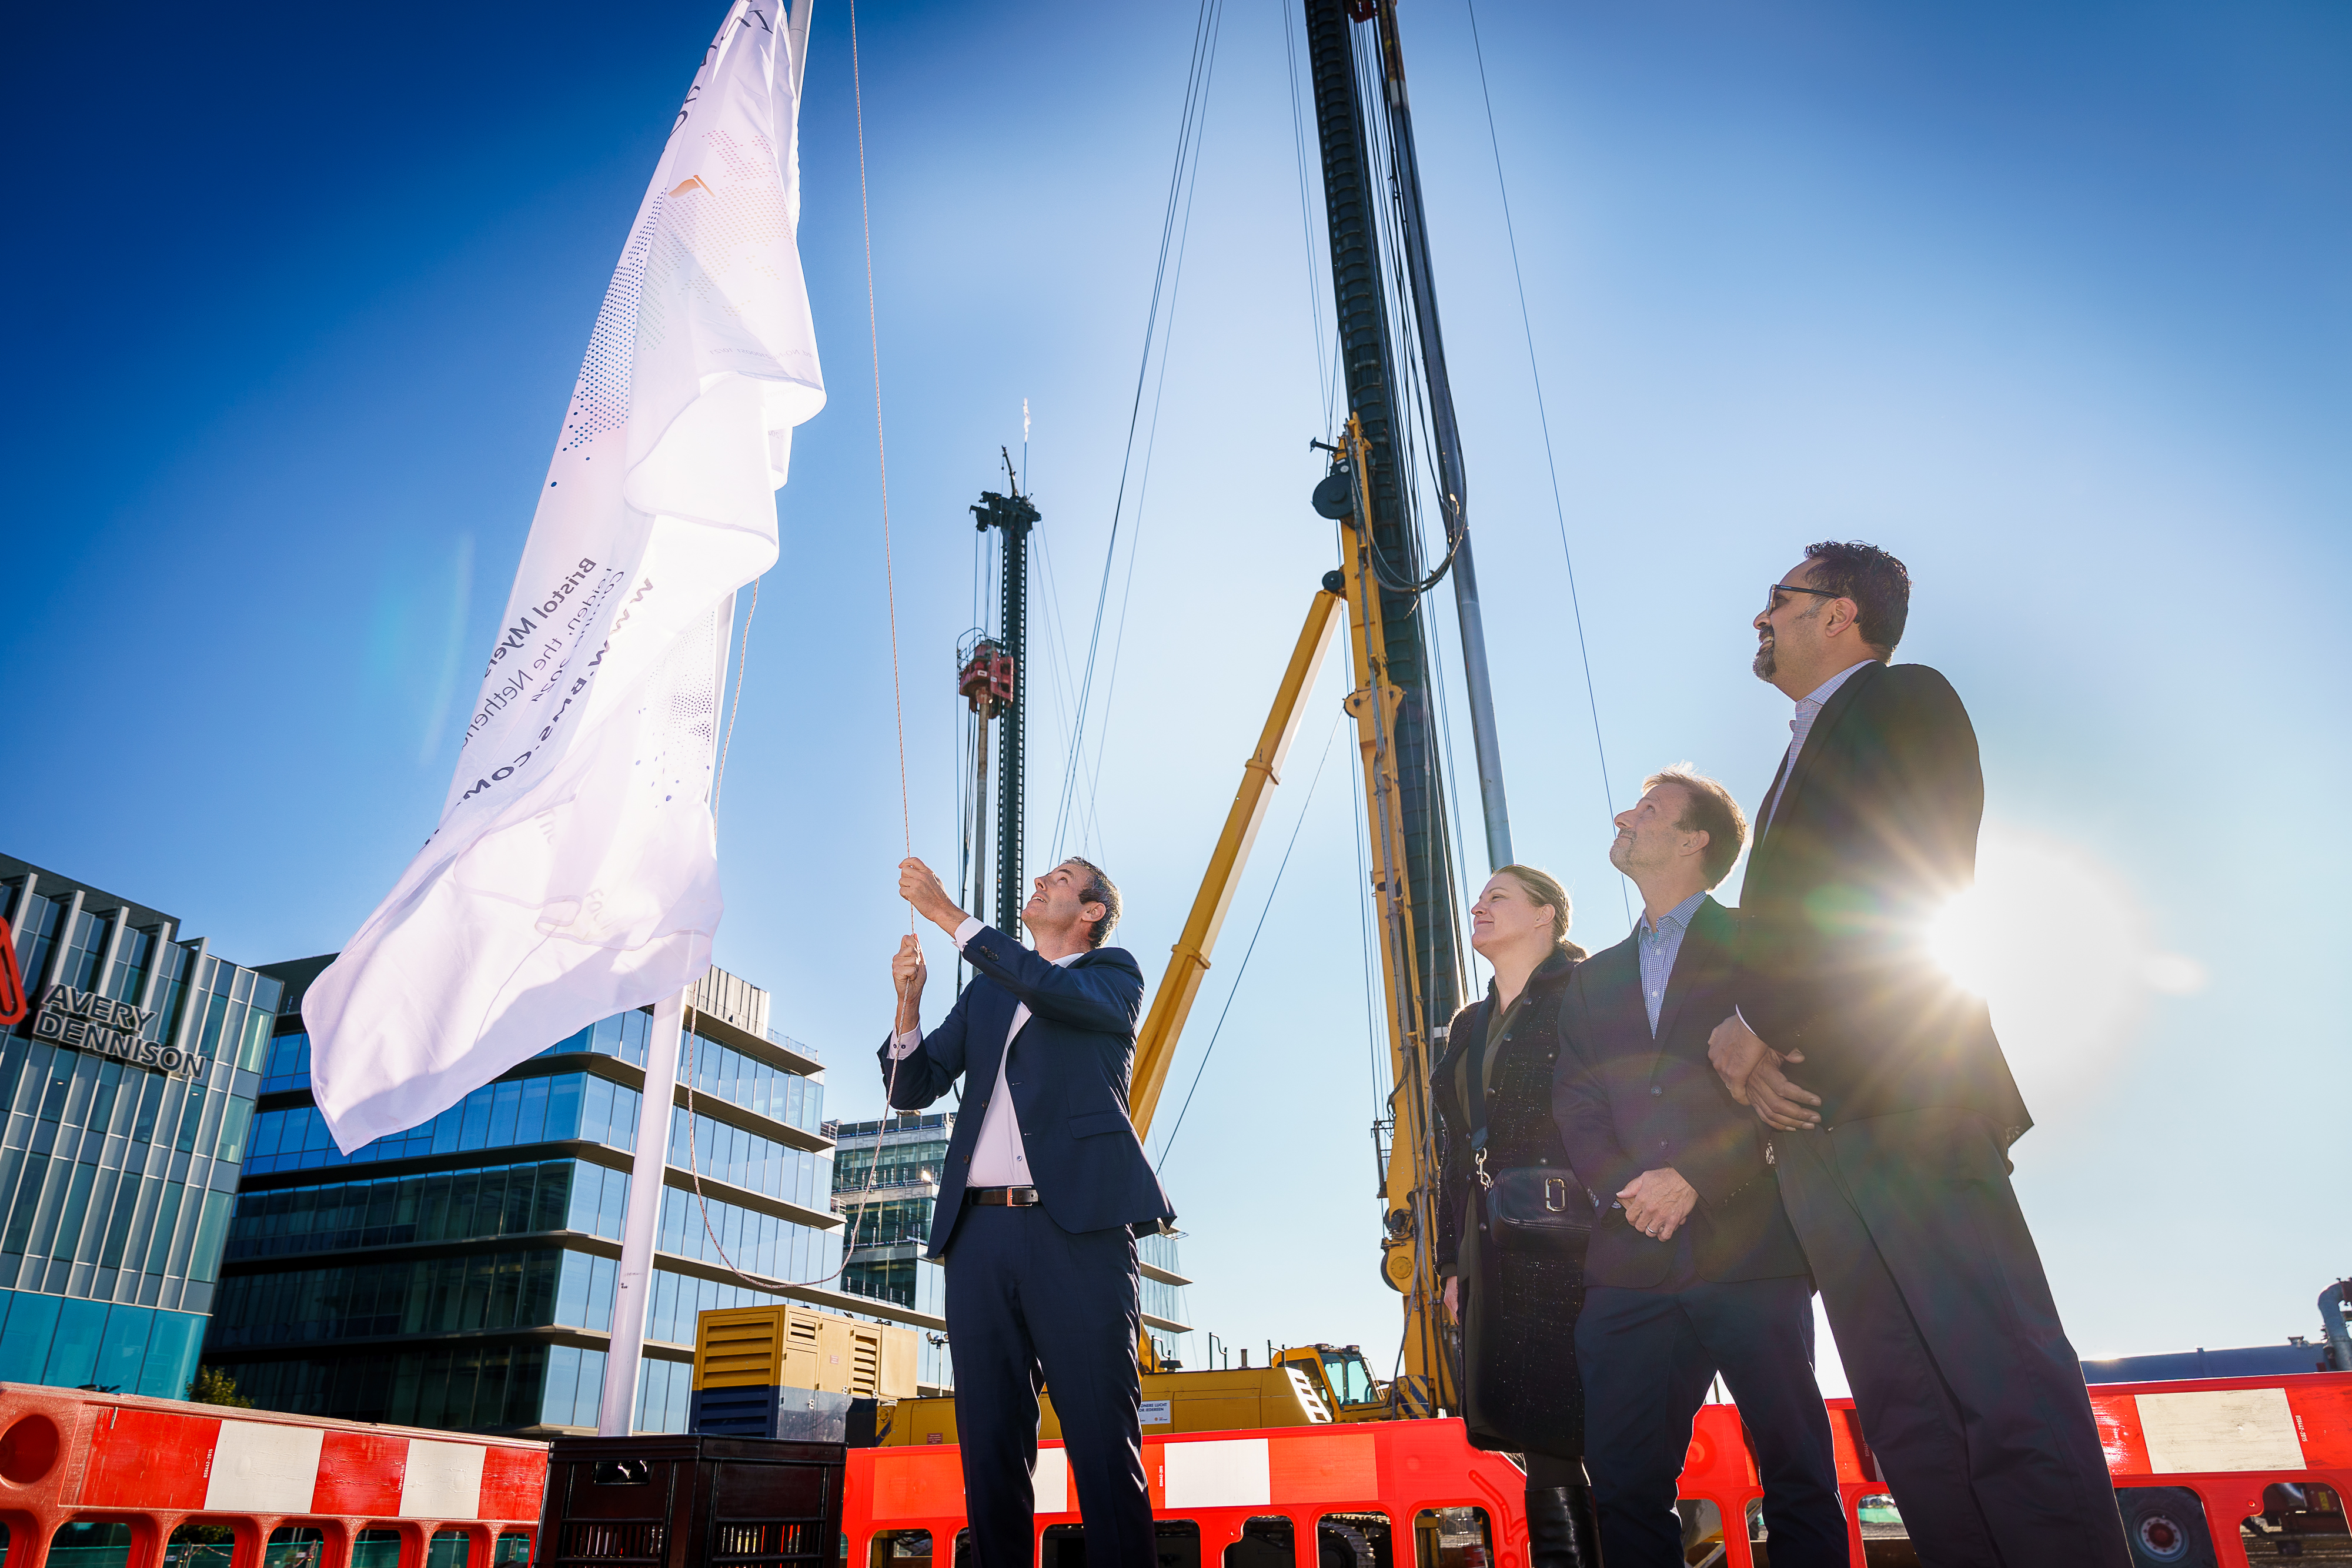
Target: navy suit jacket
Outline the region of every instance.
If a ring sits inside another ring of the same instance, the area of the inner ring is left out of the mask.
[[[983,927],[964,945],[963,956],[977,971],[945,1019],[893,1069],[887,1040],[878,1056],[892,1107],[915,1112],[931,1105],[962,1076],[965,1092],[941,1176],[929,1251],[944,1257],[963,1208],[971,1161],[1006,1051],[1006,1036],[1017,1006],[1026,1004],[1032,1016],[1013,1042],[1004,1076],[1039,1201],[1057,1226],[1075,1234],[1121,1226],[1141,1232],[1155,1230],[1176,1218],[1129,1121],[1129,1097],[1144,979],[1134,958],[1122,948],[1096,948],[1061,967],[993,927]]]
[[[1772,1049],[1804,1052],[1787,1076],[1822,1097],[1822,1124],[1934,1106],[1980,1111],[2011,1141],[2032,1124],[1981,999],[1958,988],[1934,960],[1927,941],[1931,922],[1948,899],[1972,885],[1984,793],[1977,738],[1963,704],[1947,679],[1929,666],[1868,664],[1848,677],[1819,713],[1776,809],[1751,850],[1743,885],[1736,1003],[1748,1022]]]
[[[1634,934],[1580,965],[1561,1001],[1562,1048],[1554,1074],[1553,1107],[1570,1158],[1598,1206],[1584,1267],[1587,1283],[1633,1288],[1656,1287],[1666,1279],[1676,1243],[1650,1239],[1634,1228],[1613,1196],[1645,1170],[1672,1166],[1700,1195],[1689,1225],[1696,1270],[1706,1280],[1727,1281],[1806,1274],[1809,1266],[1784,1212],[1753,1113],[1733,1100],[1708,1061],[1708,1034],[1729,1012],[1738,918],[1709,895],[1693,915],[1670,975],[1654,1039],[1650,1031]]]

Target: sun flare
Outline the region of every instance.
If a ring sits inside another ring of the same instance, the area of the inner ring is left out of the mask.
[[[1929,929],[1930,950],[1958,982],[1986,998],[2013,1068],[2027,1088],[2063,1089],[2095,1076],[2126,1043],[2152,991],[2178,995],[2202,989],[2206,974],[2194,957],[2158,951],[2139,902],[2123,878],[2087,851],[2052,837],[2000,824],[1987,824],[1980,841],[1976,886],[1949,904]]]

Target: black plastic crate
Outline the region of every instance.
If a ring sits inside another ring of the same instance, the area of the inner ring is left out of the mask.
[[[770,1440],[703,1435],[559,1438],[552,1445],[535,1568],[832,1568],[839,1552],[845,1448],[841,1443]]]

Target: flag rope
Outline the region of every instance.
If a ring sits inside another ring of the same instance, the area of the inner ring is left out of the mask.
[[[714,778],[711,806],[715,814],[723,785],[723,775],[731,742],[731,736],[739,710],[752,622],[755,618],[760,580],[755,578],[752,582],[751,596],[745,616],[741,645],[737,656],[737,679]]]
[[[902,830],[906,854],[911,858],[911,819],[905,753],[903,715],[891,535],[887,507],[887,448],[884,437],[882,387],[878,347],[878,329],[872,257],[865,137],[862,110],[862,82],[855,0],[849,0],[849,17],[853,70],[853,94],[860,187],[861,220],[874,386],[880,504],[899,781],[901,786]],[[909,905],[910,932],[915,931],[914,910]]]
[[[911,858],[911,812],[904,740],[903,700],[895,596],[895,570],[887,502],[887,446],[884,434],[882,392],[862,108],[862,81],[855,0],[848,6],[853,70],[853,97],[858,159],[862,229],[875,398],[877,465],[898,774],[901,792],[902,837],[907,856]],[[856,1220],[849,1221],[838,1266],[816,1280],[792,1281],[751,1273],[733,1262],[710,1218],[698,1166],[698,1144],[693,1103],[695,1067],[690,1056],[687,1074],[689,1168],[695,1197],[707,1236],[724,1267],[742,1280],[771,1291],[823,1286],[845,1274],[855,1252]],[[739,656],[735,705],[740,705],[744,655],[748,654],[750,616],[756,612],[758,584],[755,579],[751,605],[747,612],[743,654]],[[878,1177],[881,1146],[878,1134],[862,1199],[871,1196]],[[715,806],[735,719],[731,706],[726,739],[723,743],[713,793]],[[690,1040],[698,1011],[688,995],[682,1030]],[[893,1097],[899,1058],[893,1055],[886,1090],[886,1104]],[[909,903],[909,934],[919,932],[916,912]]]

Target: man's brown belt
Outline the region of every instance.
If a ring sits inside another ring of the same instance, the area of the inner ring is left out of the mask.
[[[992,1186],[967,1188],[963,1200],[967,1206],[995,1206],[1022,1207],[1037,1206],[1040,1200],[1034,1186]]]

